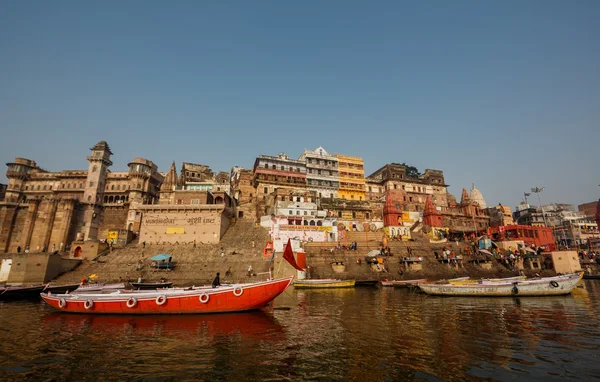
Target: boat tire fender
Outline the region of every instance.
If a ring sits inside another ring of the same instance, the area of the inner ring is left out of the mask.
[[[233,291],[234,296],[238,297],[242,295],[243,293],[243,288],[241,287],[235,287]]]
[[[556,281],[552,280],[551,282],[550,280],[550,286],[554,288],[560,287],[559,286],[559,285]]]
[[[66,305],[67,304],[65,299],[64,298],[61,298],[58,300],[58,304],[59,308],[64,308]]]
[[[92,309],[94,305],[94,304],[93,300],[89,299],[87,299],[84,303],[84,308],[87,310]]]
[[[209,301],[210,297],[208,294],[204,293],[202,293],[201,295],[200,293],[199,299],[200,303],[206,304]]]
[[[127,300],[126,305],[128,308],[132,308],[136,306],[138,302],[136,298],[132,297],[131,298]]]
[[[515,286],[517,285],[513,286],[512,291],[512,293],[516,295],[517,294],[519,293],[519,290],[517,286]]]
[[[158,306],[161,306],[165,304],[167,300],[167,297],[164,295],[160,295],[156,297],[155,301]]]

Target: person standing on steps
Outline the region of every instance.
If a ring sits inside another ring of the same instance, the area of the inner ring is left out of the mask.
[[[212,287],[215,288],[221,285],[220,282],[220,273],[217,272],[216,276],[212,283]]]

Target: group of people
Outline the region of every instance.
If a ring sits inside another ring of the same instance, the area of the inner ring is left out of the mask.
[[[357,242],[355,241],[348,246],[342,245],[341,242],[338,242],[337,246],[337,250],[356,250],[358,249]]]

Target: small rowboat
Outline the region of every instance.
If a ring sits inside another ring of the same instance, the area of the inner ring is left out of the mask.
[[[183,290],[179,289],[168,289],[153,291],[138,291],[131,293],[122,289],[111,293],[57,294],[42,293],[41,297],[48,304],[59,311],[75,313],[110,314],[186,314],[219,313],[246,311],[261,308],[270,302],[283,292],[292,282],[292,277],[245,284],[235,284],[213,288]]]
[[[298,280],[294,281],[294,287],[297,289],[302,289],[325,288],[336,288],[355,287],[355,280],[350,280],[328,279],[310,279],[308,280]]]
[[[448,296],[458,296],[477,297],[481,296],[490,297],[514,296],[514,297],[537,296],[544,296],[565,295],[570,293],[583,276],[583,272],[578,274],[574,274],[530,280],[499,283],[460,285],[446,284],[419,284],[419,288],[426,294]]]
[[[416,279],[414,280],[400,280],[382,281],[382,286],[387,287],[409,287],[409,286],[427,282],[427,279]]]
[[[114,283],[110,284],[82,284],[76,289],[71,293],[95,293],[104,292],[108,293],[120,290],[126,289],[125,283]]]
[[[38,295],[48,286],[45,284],[41,285],[29,286],[16,286],[0,287],[0,301],[17,300],[36,299],[40,296]]]
[[[470,279],[462,280],[452,279],[448,280],[449,283],[455,285],[459,285],[482,284],[498,283],[507,282],[511,282],[525,280],[527,276],[517,276],[513,277],[504,278],[482,279]]]
[[[146,283],[140,283],[132,282],[131,284],[134,288],[138,289],[147,290],[152,289],[167,288],[171,287],[173,283],[171,282],[166,282]]]
[[[81,284],[77,283],[76,284],[58,285],[52,286],[54,285],[49,284],[45,290],[44,291],[44,292],[55,293],[61,293],[73,292],[81,286]]]

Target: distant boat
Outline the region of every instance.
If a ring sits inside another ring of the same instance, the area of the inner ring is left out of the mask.
[[[61,294],[69,292],[73,292],[81,286],[80,282],[75,284],[59,285],[54,285],[48,284],[47,288],[43,291],[45,292],[52,293],[57,293]]]
[[[429,280],[425,279],[416,279],[414,280],[390,280],[382,281],[382,286],[387,287],[407,287],[411,285],[414,285],[427,282]]]
[[[147,290],[163,288],[168,288],[172,286],[173,282],[164,282],[146,283],[142,283],[132,282],[131,284],[134,288],[138,289]]]
[[[570,293],[583,276],[583,271],[582,273],[531,280],[520,280],[512,282],[480,284],[457,285],[449,284],[419,284],[419,287],[424,293],[432,295],[455,296],[466,296],[471,297],[484,296],[488,297],[499,296],[512,296],[516,297],[565,295]]]
[[[449,283],[455,285],[483,284],[495,283],[510,282],[525,280],[527,276],[517,276],[513,277],[502,278],[482,279],[452,279],[448,280]]]
[[[283,292],[292,282],[292,277],[245,284],[235,284],[210,288],[184,290],[178,289],[167,289],[152,291],[132,291],[120,290],[109,293],[94,293],[52,294],[42,293],[41,297],[48,304],[59,311],[75,313],[110,314],[187,314],[220,313],[246,311],[261,308],[270,302]]]
[[[294,280],[294,288],[299,289],[327,288],[338,288],[355,287],[355,280],[324,279],[306,279],[304,280]]]
[[[44,283],[43,285],[27,286],[14,286],[0,287],[0,301],[19,300],[31,299],[35,299],[39,298],[40,293],[48,286]]]
[[[76,289],[71,293],[92,293],[105,292],[110,293],[118,290],[122,290],[126,289],[126,283],[112,283],[110,284],[82,284]]]
[[[379,282],[379,280],[356,280],[355,282],[355,286],[357,287],[364,286],[376,286]]]

